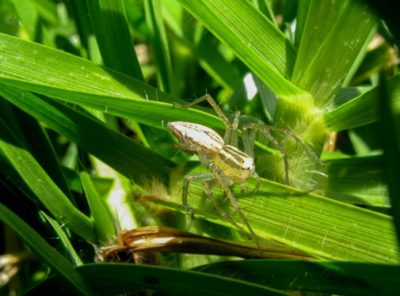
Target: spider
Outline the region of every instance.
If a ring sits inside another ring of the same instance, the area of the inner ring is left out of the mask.
[[[204,191],[214,206],[225,219],[237,227],[238,229],[243,230],[243,228],[230,217],[218,204],[214,198],[211,190],[212,183],[216,181],[220,185],[251,235],[251,237],[257,241],[257,237],[247,218],[241,209],[230,187],[235,184],[241,185],[243,189],[245,181],[253,175],[256,179],[256,192],[260,185],[260,179],[255,170],[253,151],[253,145],[256,131],[260,132],[269,139],[280,150],[283,159],[285,174],[285,183],[289,184],[288,163],[288,157],[284,149],[274,137],[269,132],[273,130],[290,136],[297,142],[301,144],[309,155],[319,161],[314,152],[299,139],[291,130],[256,124],[254,123],[248,124],[243,128],[246,135],[243,136],[244,152],[237,148],[237,132],[239,125],[240,112],[236,112],[232,122],[228,119],[217,104],[212,97],[207,94],[184,106],[186,108],[194,105],[206,99],[218,116],[223,120],[225,127],[225,133],[223,139],[217,132],[210,128],[203,125],[190,122],[177,121],[168,123],[168,128],[180,141],[179,147],[183,149],[197,154],[202,164],[209,168],[210,173],[203,173],[184,176],[182,192],[182,202],[187,211],[193,216],[194,210],[188,203],[189,186],[192,181],[200,181],[204,182]]]

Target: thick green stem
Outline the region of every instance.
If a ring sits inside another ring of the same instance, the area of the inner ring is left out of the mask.
[[[303,95],[281,97],[279,98],[274,120],[274,125],[281,128],[289,129],[295,135],[285,134],[276,135],[284,149],[289,160],[289,179],[291,184],[306,189],[310,189],[315,188],[319,181],[317,180],[323,171],[323,168],[318,159],[322,151],[327,132],[327,128],[323,120],[323,110],[315,107],[313,97],[305,92]],[[283,180],[282,171],[282,162],[280,158],[269,159],[269,165],[278,180]],[[278,169],[274,171],[273,167]]]

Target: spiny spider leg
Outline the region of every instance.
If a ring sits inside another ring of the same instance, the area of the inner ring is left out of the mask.
[[[228,215],[226,211],[219,206],[212,193],[211,188],[211,182],[216,179],[213,174],[207,173],[202,174],[198,174],[188,175],[184,177],[183,187],[182,191],[182,203],[184,207],[193,218],[194,214],[194,209],[189,205],[188,200],[189,187],[191,182],[196,181],[204,181],[204,189],[203,187],[204,192],[215,208],[223,218],[239,229],[242,232],[246,234],[246,231]]]
[[[229,128],[227,127],[225,132],[224,139],[225,144],[228,144],[237,147],[238,143],[238,140],[237,131],[239,127],[240,113],[240,111],[236,111],[232,123]]]
[[[188,200],[189,187],[191,182],[194,181],[205,181],[203,182],[209,181],[214,179],[213,175],[209,173],[203,173],[205,174],[200,174],[186,175],[184,178],[182,190],[182,203],[185,209],[187,210],[191,217],[193,217],[194,213],[194,209],[189,205]]]
[[[283,128],[275,126],[269,125],[264,125],[253,123],[249,123],[244,126],[244,130],[249,129],[253,129],[260,132],[264,132],[275,131],[291,137],[301,146],[302,146],[310,159],[322,166],[326,166],[325,165],[319,158],[315,152],[301,139],[291,130],[288,128]]]
[[[250,156],[254,158],[254,145],[256,134],[256,130],[254,129],[249,129],[251,128],[247,129],[243,129],[242,138],[244,148],[244,152],[248,154]]]
[[[207,197],[212,203],[214,207],[219,213],[223,218],[239,229],[242,233],[246,234],[246,232],[243,228],[242,226],[241,226],[232,219],[225,210],[221,207],[220,206],[217,201],[214,197],[211,188],[212,190],[212,186],[211,182],[205,182],[204,185],[204,191]],[[213,180],[215,180],[214,177]]]
[[[254,158],[254,145],[256,134],[257,129],[256,129],[254,124],[247,124],[243,130],[243,141],[245,152]],[[282,156],[284,165],[285,175],[285,183],[289,185],[289,169],[288,156],[283,146],[271,135],[269,130],[262,130],[263,135],[271,141],[273,145],[278,148]],[[260,180],[257,174],[257,187],[259,188],[260,184]]]
[[[212,174],[219,184],[221,186],[228,197],[231,203],[239,215],[241,219],[246,226],[250,233],[252,238],[253,238],[259,248],[261,249],[261,246],[257,236],[250,224],[247,218],[243,212],[232,192],[227,182],[223,180],[224,176],[223,173],[216,168],[212,166],[210,166],[210,167]]]
[[[200,97],[189,103],[184,106],[186,108],[191,107],[200,103],[205,100],[207,101],[214,110],[219,117],[223,120],[224,124],[226,127],[231,126],[231,124],[229,120],[222,111],[221,109],[216,102],[209,94],[205,94],[204,96]]]
[[[285,135],[285,137],[289,136],[298,144],[303,147],[304,150],[310,159],[322,166],[324,166],[323,162],[319,159],[314,151],[297,136],[294,132],[287,128],[282,128],[274,126],[269,126],[253,123],[249,123],[244,126],[245,135],[250,135],[251,139],[246,141],[246,137],[243,137],[245,149],[252,149],[255,138],[255,132],[257,131],[262,133],[266,138],[270,140],[273,145],[278,148],[282,156],[283,161],[284,165],[285,175],[285,183],[289,185],[289,164],[288,155],[285,149],[281,143],[275,139],[271,132],[271,131],[275,131]],[[251,148],[245,148],[249,146]]]
[[[228,118],[223,112],[217,103],[209,94],[205,94],[204,96],[200,97],[189,103],[183,107],[188,108],[198,104],[205,100],[206,100],[213,109],[216,114],[220,117],[223,122],[225,126],[225,130],[224,139],[225,144],[229,144],[237,147],[237,130],[239,125],[240,111],[235,112],[234,118],[232,123]]]

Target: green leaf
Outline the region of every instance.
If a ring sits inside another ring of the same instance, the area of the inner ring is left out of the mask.
[[[112,70],[94,64],[86,60],[52,49],[2,34],[0,34],[0,81],[5,83],[69,102],[78,104],[137,121],[151,126],[161,128],[166,122],[179,120],[195,122],[213,127],[223,128],[222,121],[211,114],[194,109],[183,110],[166,102],[181,102],[142,82]],[[24,60],[24,66],[20,65],[20,60]]]
[[[338,260],[395,263],[399,262],[396,239],[391,217],[333,200],[328,198],[262,179],[261,187],[255,194],[241,192],[240,188],[235,187],[234,194],[240,206],[245,213],[254,231],[262,238],[271,239],[283,243],[309,255],[319,258]],[[225,220],[208,199],[204,198],[203,186],[202,182],[191,182],[189,196],[189,203],[195,210],[195,217],[205,219],[228,227],[235,228],[232,224]],[[213,192],[219,204],[236,223],[243,223],[228,200],[222,196],[224,192],[219,188],[215,188]],[[157,203],[182,211],[180,192],[178,186],[174,196],[177,204],[165,201],[157,201]],[[255,187],[255,180],[249,180],[247,184],[250,191]]]
[[[379,112],[379,103],[381,99],[378,87],[376,87],[343,104],[329,112],[325,113],[324,118],[325,122],[331,130],[338,131],[352,128],[378,121],[380,117]],[[400,75],[396,75],[387,81],[388,92],[391,97],[394,98],[394,113],[400,113]]]
[[[75,269],[68,260],[59,253],[42,238],[37,232],[1,203],[0,204],[0,220],[10,227],[29,247],[37,256],[56,270],[67,282],[74,290],[74,291],[84,295],[93,295],[93,293],[83,278]]]
[[[92,217],[94,221],[94,226],[98,241],[102,244],[108,243],[117,237],[116,230],[114,226],[114,221],[111,213],[105,202],[99,195],[90,177],[87,173],[82,173],[80,175],[83,188],[88,201]]]
[[[94,241],[94,235],[91,220],[76,208],[75,208],[71,202],[58,187],[54,183],[50,177],[37,162],[28,149],[13,133],[13,131],[8,123],[3,120],[0,123],[0,149],[7,160],[15,169],[27,185],[41,202],[55,218],[64,223],[72,230],[83,238],[89,241]]]
[[[400,269],[398,265],[375,264],[344,262],[318,262],[296,261],[272,260],[242,260],[240,261],[229,261],[197,267],[193,270],[225,276],[233,276],[238,279],[265,285],[279,289],[292,290],[327,294],[344,295],[396,295],[400,293],[400,288],[398,284],[398,279],[400,275]]]
[[[365,205],[388,208],[390,206],[388,197],[387,186],[384,179],[384,169],[382,156],[367,156],[363,157],[334,158],[324,160],[327,167],[326,171],[328,179],[324,187],[324,191],[327,196],[349,203],[360,205]]]
[[[139,80],[143,80],[143,76],[131,39],[124,6],[124,2],[120,0],[86,0],[90,15],[93,27],[104,64],[108,67],[125,74],[136,78]]]
[[[329,2],[314,0],[300,2],[304,6],[308,7],[300,9],[301,13],[301,33],[299,47],[291,81],[297,86],[311,93],[318,107],[326,107],[341,86],[356,59],[369,40],[376,26],[376,21],[365,5],[361,5],[359,1],[333,1]]]
[[[294,63],[295,51],[283,33],[269,20],[248,1],[199,0],[180,0],[183,6],[198,19],[216,36],[223,42],[229,45],[238,57],[262,80],[278,95],[283,96],[298,95],[303,92],[285,79],[290,73]]]
[[[55,3],[50,0],[33,0],[33,4],[35,7],[41,18],[48,23],[49,23],[53,25],[57,25],[58,21],[56,11],[56,3]]]
[[[52,179],[68,198],[74,203],[74,200],[65,179],[60,166],[58,162],[56,154],[46,132],[34,118],[28,113],[19,110],[16,107],[14,113],[17,119],[23,134],[23,137],[29,147],[30,150],[38,162],[43,168],[52,178]],[[0,84],[0,94],[3,94],[2,87]],[[24,94],[18,93],[18,95],[24,96]],[[4,107],[5,102],[3,104]]]
[[[400,174],[399,170],[400,166],[400,146],[398,122],[395,119],[393,111],[393,97],[388,87],[385,76],[381,73],[378,87],[378,91],[380,99],[380,109],[382,137],[381,137],[384,154],[385,177],[387,181],[392,213],[397,234],[398,243],[400,243],[400,182],[399,184]]]
[[[59,239],[66,253],[74,264],[75,266],[79,266],[83,264],[82,260],[79,257],[72,245],[64,230],[59,223],[44,212],[43,211],[39,213],[44,217],[44,218],[51,226],[54,230],[57,235],[57,239]]]
[[[87,282],[92,283],[97,292],[104,295],[116,295],[147,290],[152,290],[167,295],[219,295],[249,295],[285,295],[277,291],[261,285],[247,282],[226,277],[199,272],[146,265],[124,264],[88,264],[77,269]],[[35,293],[43,293],[44,290],[36,290]],[[53,285],[54,289],[58,289],[60,285]],[[53,292],[58,290],[52,290]]]
[[[161,1],[157,0],[144,0],[147,24],[149,28],[150,32],[150,36],[152,47],[152,55],[155,61],[155,65],[157,68],[157,81],[160,89],[167,93],[174,93],[173,89],[174,89],[173,73],[172,69],[171,60],[167,37],[162,19],[161,12]]]
[[[122,135],[115,132],[108,128],[102,123],[82,111],[75,110],[57,102],[49,102],[29,93],[0,84],[0,92],[5,98],[37,119],[66,137],[75,142],[84,149],[102,160],[117,170],[140,183],[150,178],[159,178],[165,182],[168,178],[167,172],[168,168],[174,166],[171,162],[156,154],[152,151],[133,141]]]
[[[19,17],[21,24],[28,34],[30,40],[35,40],[39,31],[40,26],[38,13],[35,6],[32,1],[26,0],[12,0]]]
[[[186,51],[188,51],[198,59],[201,66],[213,79],[227,89],[232,93],[240,83],[241,78],[238,67],[232,61],[225,58],[220,49],[221,45],[214,36],[205,31],[204,27],[194,27],[190,24],[192,20],[187,13],[182,7],[177,0],[162,1],[163,17],[170,30],[176,35],[178,40],[174,40],[176,44],[177,50],[170,52],[176,55],[173,59],[179,59],[178,65],[182,65],[182,60],[189,63],[193,62],[192,58]],[[182,76],[180,80],[187,79],[187,71],[177,71],[177,60],[174,65],[174,75],[176,80]],[[185,51],[180,47],[185,47]],[[199,38],[200,40],[192,41]]]

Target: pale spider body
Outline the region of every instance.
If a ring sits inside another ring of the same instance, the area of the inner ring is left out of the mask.
[[[203,153],[211,158],[215,155],[222,149],[224,145],[224,141],[220,135],[210,128],[199,124],[189,122],[177,121],[175,122],[169,122],[168,127],[171,131],[180,141],[180,147],[185,150],[194,152],[199,153]]]
[[[201,160],[207,166],[211,166],[223,175],[223,177],[228,178],[229,185],[236,183],[242,183],[248,179],[251,175],[255,173],[254,159],[234,146],[225,144],[224,141],[220,135],[210,128],[199,124],[187,122],[178,121],[168,123],[168,127],[171,131],[180,141],[180,147],[186,150],[198,153]]]

